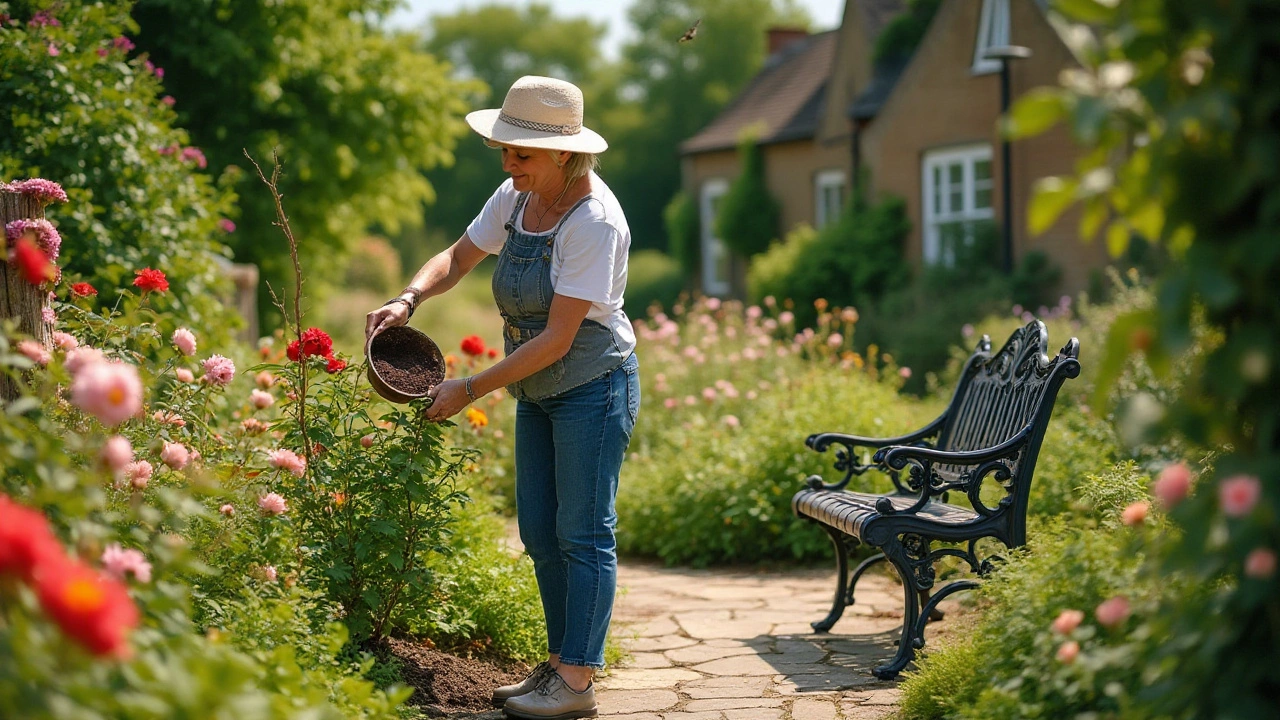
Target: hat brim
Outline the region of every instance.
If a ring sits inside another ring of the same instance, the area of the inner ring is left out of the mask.
[[[514,146],[595,154],[604,152],[608,147],[607,142],[597,133],[584,126],[578,133],[571,135],[525,129],[510,124],[500,119],[500,109],[485,109],[469,113],[465,118],[468,124],[476,133],[489,140]]]

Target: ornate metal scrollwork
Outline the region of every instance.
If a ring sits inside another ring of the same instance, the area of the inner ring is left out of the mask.
[[[926,590],[931,588],[935,582],[936,575],[933,565],[933,558],[930,549],[930,539],[915,533],[903,533],[901,537],[901,545],[915,585],[919,590]]]

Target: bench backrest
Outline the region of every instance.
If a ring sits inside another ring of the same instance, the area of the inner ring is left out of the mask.
[[[1079,342],[1073,337],[1052,360],[1046,355],[1048,339],[1046,326],[1037,319],[1013,332],[1001,350],[992,355],[990,337],[984,336],[965,365],[937,441],[937,448],[948,451],[968,451],[989,448],[1009,440],[1025,429],[1030,428],[1027,444],[1010,467],[1012,477],[1004,483],[1017,516],[1022,516],[1036,459],[1059,389],[1064,381],[1079,374]],[[959,475],[960,468],[940,466],[933,469],[941,475]]]

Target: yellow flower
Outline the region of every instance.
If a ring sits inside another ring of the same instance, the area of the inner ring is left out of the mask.
[[[478,408],[472,407],[466,411],[466,418],[473,428],[477,430],[488,425],[488,418],[484,411]]]

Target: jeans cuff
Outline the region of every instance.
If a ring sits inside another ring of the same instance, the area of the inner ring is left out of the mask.
[[[603,663],[592,663],[584,661],[566,659],[562,656],[559,660],[559,664],[581,667],[589,667],[595,670],[603,670],[605,666]]]

